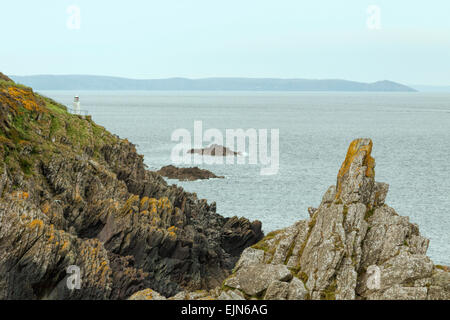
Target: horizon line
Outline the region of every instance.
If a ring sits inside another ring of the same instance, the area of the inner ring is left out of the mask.
[[[242,76],[212,76],[198,77],[176,76],[163,77],[147,78],[138,78],[123,76],[106,75],[94,74],[36,74],[18,75],[8,74],[9,77],[27,77],[50,76],[82,76],[95,77],[116,78],[130,80],[136,80],[140,81],[151,80],[170,80],[174,79],[193,80],[223,79],[234,79],[269,80],[312,80],[316,81],[333,80],[345,81],[363,83],[371,84],[379,82],[388,81],[397,83],[402,84],[402,82],[400,81],[386,79],[371,81],[354,80],[350,80],[346,78],[316,78],[294,77],[280,77],[266,76],[262,77]]]
[[[372,81],[354,80],[350,80],[346,78],[316,78],[294,77],[275,77],[267,76],[263,77],[241,76],[212,76],[198,77],[176,76],[165,77],[145,78],[139,78],[124,76],[93,74],[75,74],[71,73],[65,74],[43,74],[28,74],[26,75],[8,74],[9,77],[29,77],[50,76],[54,77],[65,76],[75,76],[94,77],[115,78],[120,79],[141,81],[152,80],[170,80],[177,79],[190,80],[194,81],[197,80],[220,79],[239,79],[262,80],[311,80],[316,81],[335,80],[371,84],[387,81],[396,83],[411,87],[420,86],[425,87],[450,88],[450,84],[413,84],[395,80],[384,79]]]

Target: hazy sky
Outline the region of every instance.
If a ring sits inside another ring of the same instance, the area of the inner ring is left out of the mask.
[[[309,0],[144,0],[109,1],[89,0],[15,0],[2,2],[0,8],[0,71],[12,75],[51,74],[89,74],[144,78],[187,77],[194,78],[219,76],[229,77],[337,78],[369,82],[386,79],[411,84],[450,85],[450,0],[416,0],[347,0],[343,1]],[[67,11],[72,4],[80,9],[80,21],[78,30],[76,10]],[[367,12],[371,4],[380,9],[379,21],[375,11]]]

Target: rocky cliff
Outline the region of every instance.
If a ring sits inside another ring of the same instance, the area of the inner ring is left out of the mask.
[[[310,219],[301,221],[285,229],[272,232],[257,244],[244,250],[231,276],[224,281],[222,286],[210,291],[184,292],[178,294],[170,299],[386,299],[450,299],[450,268],[443,266],[437,266],[426,256],[429,240],[420,235],[418,226],[410,222],[408,217],[399,216],[385,201],[389,185],[375,181],[375,162],[371,155],[373,142],[369,139],[358,139],[352,142],[337,177],[337,183],[327,190],[318,208],[309,208]],[[153,292],[148,290],[135,293],[130,299],[162,298]]]
[[[32,89],[16,84],[0,73],[0,299],[125,299],[138,290],[151,288],[167,296],[186,290],[209,289],[217,286],[227,277],[244,249],[254,244],[263,237],[260,221],[251,222],[244,218],[225,218],[216,213],[215,203],[210,204],[174,185],[168,185],[159,174],[146,170],[142,156],[137,154],[134,145],[113,135],[87,117],[82,117],[68,113],[65,107],[52,100],[35,93]],[[68,290],[66,283],[68,277],[67,268],[72,265],[79,266],[81,273],[81,290]]]

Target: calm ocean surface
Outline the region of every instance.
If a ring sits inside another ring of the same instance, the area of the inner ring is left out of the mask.
[[[219,175],[224,175],[226,179],[186,182],[171,181],[209,201],[217,203],[217,212],[225,216],[241,216],[262,221],[265,232],[289,226],[297,220],[308,218],[307,207],[318,206],[327,188],[336,182],[336,176],[351,140],[358,137],[369,137],[373,139],[377,181],[390,183],[387,201],[400,215],[409,216],[410,221],[419,225],[421,233],[432,240],[428,253],[436,264],[450,264],[450,94],[420,93],[309,93],[259,92],[178,92],[42,91],[43,94],[71,107],[73,95],[80,95],[83,109],[87,109],[95,121],[114,133],[135,143],[152,171],[171,163],[171,149],[178,143],[170,141],[172,132],[179,128],[186,128],[192,133],[195,120],[203,120],[203,129],[218,128],[225,134],[225,129],[280,129],[280,167],[277,176],[260,176],[260,165],[199,165]]]

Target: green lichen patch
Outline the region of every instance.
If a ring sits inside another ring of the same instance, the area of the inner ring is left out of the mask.
[[[337,282],[335,278],[325,289],[321,292],[320,297],[321,300],[336,300],[336,296]]]

